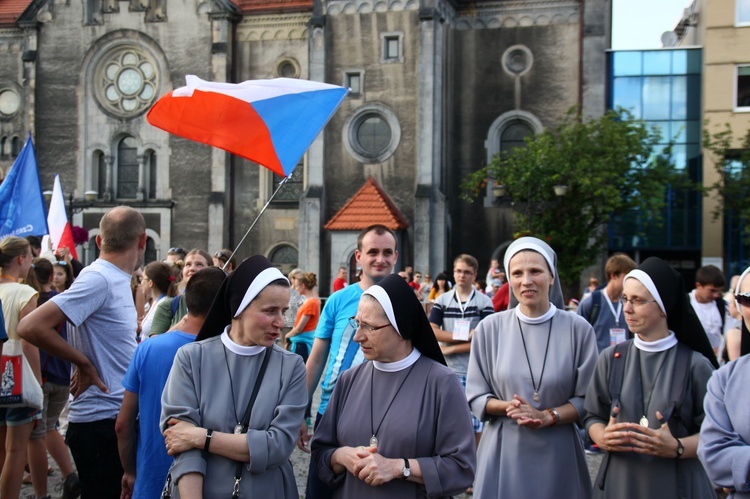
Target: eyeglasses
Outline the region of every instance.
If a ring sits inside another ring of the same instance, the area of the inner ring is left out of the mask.
[[[220,259],[226,261],[229,259],[229,256],[225,253],[221,251],[219,251],[213,255],[215,256],[214,257],[218,259]]]
[[[362,329],[365,334],[371,335],[376,331],[382,329],[391,325],[390,323],[380,326],[372,326],[368,324],[361,322],[354,317],[349,317],[349,326],[355,329]]]
[[[750,293],[744,293],[742,294],[735,294],[735,298],[736,302],[743,306],[750,306]]]
[[[624,305],[630,303],[634,307],[641,307],[649,303],[657,303],[657,300],[647,300],[636,298],[629,299],[624,296],[620,296],[619,301]]]
[[[61,261],[56,261],[55,264],[57,265],[66,266],[67,264],[67,262],[65,261],[59,260]]]
[[[460,270],[456,269],[455,271],[454,269],[454,274],[463,275],[469,276],[474,275],[474,271],[466,270]]]

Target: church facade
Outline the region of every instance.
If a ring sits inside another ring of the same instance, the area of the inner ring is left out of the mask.
[[[601,0],[155,0],[11,0],[0,11],[0,168],[6,172],[29,131],[34,138],[43,189],[51,189],[54,174],[60,174],[64,192],[73,194],[74,224],[88,228],[93,239],[100,215],[119,203],[134,206],[147,217],[150,258],[164,258],[169,247],[234,248],[282,180],[266,169],[216,149],[173,136],[149,125],[144,115],[159,96],[183,85],[188,73],[207,80],[232,82],[277,77],[301,78],[348,86],[352,91],[275,197],[238,253],[240,257],[261,253],[285,269],[296,266],[319,274],[325,295],[328,277],[336,271],[330,232],[323,227],[372,176],[409,223],[400,239],[400,267],[412,264],[416,270],[438,272],[449,267],[453,256],[464,251],[476,255],[485,266],[494,248],[513,235],[512,215],[488,194],[471,204],[458,198],[461,178],[488,162],[496,153],[522,143],[523,138],[555,123],[570,107],[578,106],[588,115],[600,115],[605,109],[606,56],[610,35],[610,0]],[[94,244],[88,244],[87,258],[95,257]]]

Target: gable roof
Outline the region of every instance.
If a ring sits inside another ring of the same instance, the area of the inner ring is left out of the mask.
[[[403,230],[409,227],[408,221],[377,182],[370,176],[365,183],[327,223],[324,227],[327,230],[361,230],[373,224],[381,224],[393,230]]]
[[[15,26],[18,19],[21,15],[32,2],[32,0],[2,0],[0,3],[0,27],[11,27]]]

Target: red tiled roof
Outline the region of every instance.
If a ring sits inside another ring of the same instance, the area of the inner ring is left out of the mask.
[[[0,0],[0,26],[6,27],[15,26],[17,19],[21,15],[31,2],[33,0]]]
[[[327,230],[361,230],[373,224],[382,224],[394,230],[402,230],[409,227],[409,223],[388,196],[373,178],[369,177],[365,183],[329,221],[323,226]]]
[[[244,14],[278,13],[281,12],[296,12],[312,10],[313,0],[231,0],[240,10]]]

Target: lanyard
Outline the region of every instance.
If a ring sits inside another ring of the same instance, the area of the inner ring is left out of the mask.
[[[619,327],[620,316],[622,309],[622,303],[618,301],[618,306],[616,310],[611,301],[605,289],[603,288],[602,293],[614,317],[617,327]]]
[[[472,300],[476,291],[477,290],[473,289],[469,297],[465,303],[465,305],[463,304],[462,303],[460,298],[458,294],[458,290],[454,288],[454,297],[457,302],[459,308],[461,312],[462,320],[464,317],[465,309]]]

